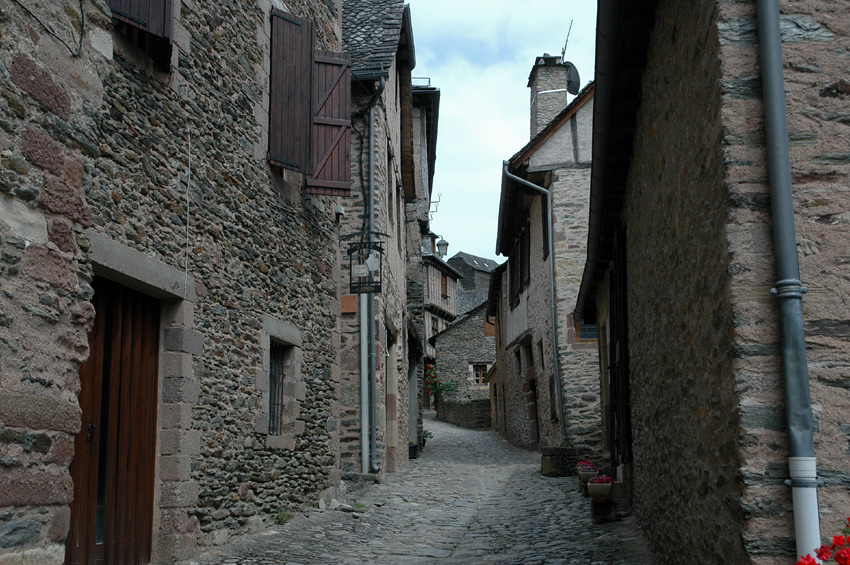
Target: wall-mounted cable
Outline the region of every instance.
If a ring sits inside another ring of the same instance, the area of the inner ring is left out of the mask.
[[[63,39],[47,25],[29,8],[19,0],[12,0],[41,25],[41,27],[68,49],[72,57],[79,57],[81,53],[83,38],[85,31],[85,17],[83,9],[83,0],[79,0],[80,14],[81,22],[79,39],[77,48],[75,49]],[[73,33],[71,35],[73,39]]]

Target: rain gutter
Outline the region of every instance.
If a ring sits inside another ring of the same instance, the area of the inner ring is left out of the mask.
[[[797,558],[810,554],[821,545],[817,487],[821,485],[818,480],[813,443],[812,413],[802,310],[802,296],[807,290],[801,283],[798,263],[786,111],[778,0],[757,0],[758,23],[769,181],[777,282],[771,291],[777,298],[780,312],[782,364],[786,396],[786,411],[789,441],[789,462],[790,480],[785,482],[792,490]]]

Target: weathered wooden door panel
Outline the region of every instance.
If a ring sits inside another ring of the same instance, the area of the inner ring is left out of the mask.
[[[91,351],[89,359],[80,368],[81,385],[80,402],[83,415],[83,426],[75,441],[75,457],[70,467],[75,487],[66,555],[66,563],[145,563],[149,562],[152,530],[156,428],[158,396],[159,303],[155,299],[108,281],[97,279],[94,283],[95,326],[89,336]]]

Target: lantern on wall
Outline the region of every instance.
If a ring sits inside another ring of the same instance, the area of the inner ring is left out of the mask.
[[[382,289],[381,285],[382,263],[384,249],[382,241],[375,241],[375,236],[386,236],[378,232],[373,232],[366,234],[357,234],[363,236],[360,240],[348,244],[350,294],[380,293]]]

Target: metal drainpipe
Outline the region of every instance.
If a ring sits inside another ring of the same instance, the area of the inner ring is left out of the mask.
[[[369,293],[367,299],[367,312],[369,352],[369,400],[370,452],[370,472],[377,473],[381,470],[377,462],[377,449],[376,432],[377,428],[376,411],[376,347],[375,324],[375,308],[374,293]],[[375,134],[374,130],[375,114],[375,107],[385,87],[385,78],[381,76],[378,89],[370,102],[369,109],[369,170],[368,193],[368,219],[369,241],[373,242],[374,223],[375,219],[374,208],[374,181],[375,159]]]
[[[797,556],[801,557],[813,552],[821,544],[817,490],[818,485],[816,463],[813,445],[812,414],[806,355],[805,337],[802,310],[802,297],[806,290],[800,280],[797,252],[786,113],[778,0],[758,0],[757,4],[768,166],[777,281],[772,293],[777,297],[780,311],[782,360],[786,394],[786,412],[788,424],[790,480],[785,483],[792,487],[792,492]]]
[[[559,358],[557,313],[555,295],[555,278],[552,217],[553,212],[551,192],[513,174],[508,171],[508,162],[504,161],[503,166],[504,174],[509,178],[544,195],[547,201],[547,215],[548,237],[547,243],[549,259],[550,298],[551,306],[552,340],[554,369],[557,385],[557,396],[562,443],[562,447],[567,448],[567,438],[565,424],[563,397]]]

